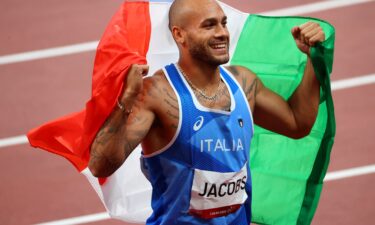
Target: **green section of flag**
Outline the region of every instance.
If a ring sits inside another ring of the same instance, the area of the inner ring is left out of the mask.
[[[294,140],[271,132],[256,126],[250,152],[251,158],[250,163],[253,182],[253,202],[252,206],[253,222],[261,224],[283,225],[304,224],[310,224],[316,209],[319,199],[325,174],[328,166],[330,153],[335,135],[335,122],[329,75],[332,69],[335,30],[331,25],[323,21],[311,18],[291,17],[267,17],[255,15],[250,15],[245,24],[230,64],[244,66],[255,72],[266,86],[279,94],[286,99],[290,97],[302,79],[307,57],[298,50],[291,34],[291,28],[311,20],[319,22],[326,34],[326,41],[312,48],[311,56],[315,71],[321,84],[321,100],[318,116],[310,135],[300,140]]]

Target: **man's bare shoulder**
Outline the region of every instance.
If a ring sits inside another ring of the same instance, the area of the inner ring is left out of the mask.
[[[243,66],[231,65],[232,66],[227,66],[225,67],[235,78],[240,84],[241,86],[244,90],[246,93],[246,87],[247,87],[253,83],[254,81],[258,79],[255,73],[253,72],[249,69]]]
[[[153,75],[145,77],[144,80],[144,87],[149,91],[157,91],[159,92],[165,88],[171,87],[170,86],[170,85],[163,71],[164,70],[157,70]]]
[[[225,66],[226,69],[233,74],[236,78],[236,79],[244,77],[248,77],[249,79],[251,78],[255,79],[256,78],[256,74],[252,71],[246,67],[237,65],[232,65],[228,66]]]
[[[236,65],[230,65],[232,66],[227,66],[225,67],[235,78],[238,81],[242,88],[249,102],[249,103],[254,104],[256,94],[257,94],[258,90],[259,80],[255,73],[249,69],[245,67]]]
[[[154,107],[159,108],[161,101],[164,101],[165,95],[168,93],[173,92],[172,88],[171,87],[162,70],[157,70],[153,75],[145,77],[143,83],[143,95],[142,93],[143,101],[145,102],[149,105]]]

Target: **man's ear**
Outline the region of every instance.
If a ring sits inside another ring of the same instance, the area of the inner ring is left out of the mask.
[[[173,26],[171,29],[172,35],[175,40],[177,44],[183,46],[185,43],[185,37],[186,39],[185,31],[179,27],[177,26]]]

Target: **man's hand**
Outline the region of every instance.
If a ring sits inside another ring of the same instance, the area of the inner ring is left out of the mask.
[[[304,53],[308,55],[310,55],[310,47],[314,46],[317,42],[323,42],[325,39],[325,34],[323,30],[319,24],[314,22],[308,22],[299,26],[293,27],[291,31],[292,34],[294,38],[298,48]]]
[[[123,93],[119,100],[119,101],[123,103],[127,101],[125,100],[130,97],[130,98],[134,98],[142,91],[143,87],[143,76],[147,75],[148,74],[149,66],[147,65],[143,65],[133,64],[129,70],[127,75],[125,79],[125,85]]]

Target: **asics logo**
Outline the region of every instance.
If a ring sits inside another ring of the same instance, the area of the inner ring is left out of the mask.
[[[204,117],[202,116],[200,116],[196,119],[198,119],[195,123],[193,127],[193,130],[196,131],[200,130],[203,125],[204,121]]]

